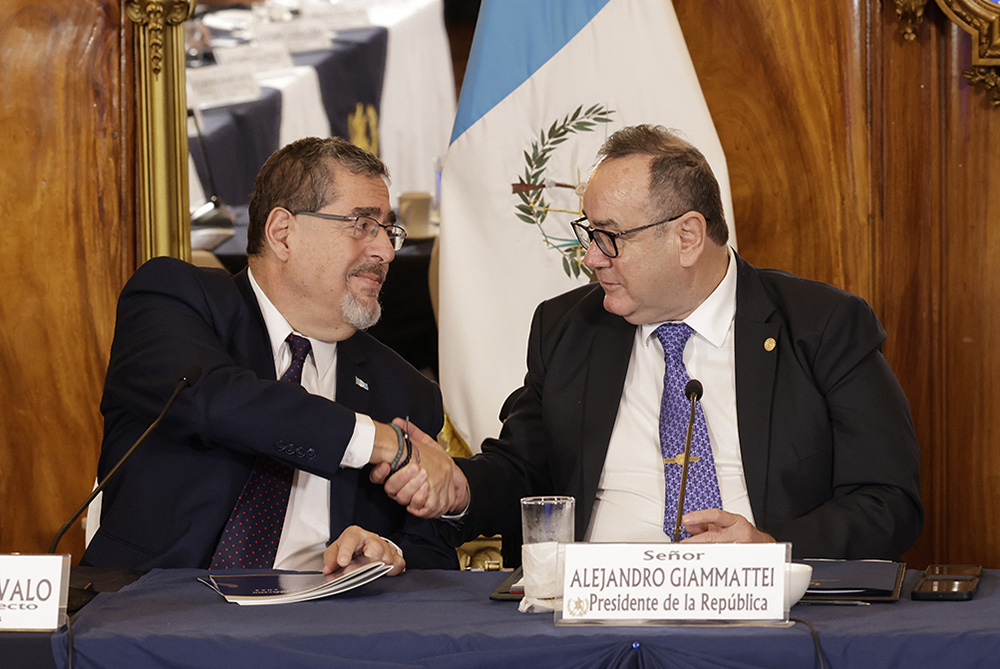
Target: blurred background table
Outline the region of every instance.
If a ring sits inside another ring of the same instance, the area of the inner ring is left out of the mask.
[[[330,133],[351,139],[349,115],[357,113],[359,102],[367,115],[367,105],[373,105],[377,121],[377,152],[390,168],[394,204],[401,192],[412,191],[436,192],[436,161],[446,153],[455,113],[455,83],[447,34],[445,29],[443,0],[371,0],[357,5],[366,7],[370,27],[337,30],[329,53],[309,52],[292,56],[297,66],[315,68],[322,96],[319,101],[314,94],[301,97],[306,87],[286,86],[262,73],[262,98],[274,95],[266,89],[279,91],[278,115],[275,119],[272,100],[268,114],[272,125],[264,132],[259,125],[238,122],[241,115],[256,113],[240,105],[234,110],[217,108],[205,111],[206,136],[217,129],[217,125],[233,124],[243,146],[252,145],[253,151],[248,154],[225,152],[217,156],[214,147],[207,148],[215,177],[228,168],[254,176],[267,155],[288,142],[323,130],[322,119],[328,120]],[[197,174],[192,194],[192,210],[202,203],[207,185],[202,161],[194,160]],[[228,205],[246,204],[246,180],[244,176],[230,198],[222,198]],[[282,126],[281,115],[291,115],[321,121]]]

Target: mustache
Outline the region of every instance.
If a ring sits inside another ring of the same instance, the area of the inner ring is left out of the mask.
[[[348,278],[361,274],[367,274],[377,276],[380,284],[383,284],[386,278],[387,273],[387,269],[384,265],[377,263],[366,263],[353,268],[348,274]]]

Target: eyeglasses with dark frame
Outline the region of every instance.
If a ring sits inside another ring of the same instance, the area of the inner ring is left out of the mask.
[[[657,222],[613,233],[583,225],[589,219],[585,216],[571,222],[572,227],[580,244],[586,251],[592,242],[596,242],[598,249],[609,258],[615,258],[619,255],[616,239],[626,235],[674,221],[680,218],[685,214],[681,214]]]
[[[406,232],[402,227],[392,224],[382,224],[372,217],[360,215],[356,216],[349,216],[306,211],[292,211],[292,215],[305,215],[328,220],[353,222],[353,235],[355,239],[373,241],[377,236],[380,228],[385,230],[394,250],[400,250],[406,237]]]

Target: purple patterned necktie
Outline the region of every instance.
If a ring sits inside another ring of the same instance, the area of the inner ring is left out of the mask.
[[[655,332],[663,347],[665,359],[665,371],[659,423],[661,453],[664,460],[664,472],[666,484],[664,531],[668,536],[673,536],[679,498],[683,460],[683,456],[690,411],[690,400],[685,397],[684,389],[690,378],[683,363],[684,346],[693,332],[691,327],[681,322],[663,324]],[[715,465],[701,403],[697,407],[692,431],[691,458],[688,468],[684,506],[684,513],[702,509],[722,507]],[[692,536],[682,529],[682,539]]]
[[[237,502],[222,534],[211,563],[211,569],[241,568],[246,569],[272,569],[288,503],[295,468],[258,455],[255,466]],[[286,339],[292,353],[292,362],[279,380],[300,383],[303,364],[312,347],[308,339],[291,334]]]

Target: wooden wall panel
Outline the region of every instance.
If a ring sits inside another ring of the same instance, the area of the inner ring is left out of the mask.
[[[870,113],[867,89],[867,17],[862,9],[845,2],[802,3],[785,0],[675,0],[675,7],[727,157],[734,202],[738,243],[742,255],[755,264],[780,267],[810,278],[828,281],[869,298],[875,293],[873,233],[866,214],[871,210]]]
[[[922,539],[906,558],[916,566],[949,560],[943,545],[943,527],[947,511],[942,493],[941,462],[944,451],[942,400],[944,393],[940,330],[941,242],[941,141],[943,120],[940,114],[942,81],[938,68],[941,46],[941,29],[947,22],[941,14],[930,11],[912,43],[903,39],[892,1],[881,7],[881,24],[873,33],[877,47],[871,73],[875,102],[875,130],[882,146],[873,155],[879,177],[876,183],[882,205],[878,235],[882,241],[877,261],[882,288],[875,306],[889,335],[884,350],[907,394],[921,447],[921,484],[926,517]]]
[[[937,381],[944,391],[940,408],[945,421],[942,437],[946,448],[936,462],[944,486],[941,493],[947,513],[943,521],[942,543],[950,560],[986,563],[1000,568],[1000,428],[1000,269],[1000,125],[1000,108],[989,107],[981,90],[969,88],[960,73],[970,67],[970,36],[944,21],[942,30],[945,36],[939,67],[946,83],[942,87],[943,148],[941,195],[942,213],[942,272],[941,301],[943,308],[941,347],[945,364]]]
[[[4,0],[0,6],[0,201],[4,230],[0,238],[0,505],[0,551],[44,552],[57,529],[87,494],[93,481],[101,433],[99,401],[113,328],[115,300],[135,261],[131,105],[128,97],[131,86],[123,3],[118,0]],[[82,550],[82,533],[76,528],[59,547],[78,560]]]

